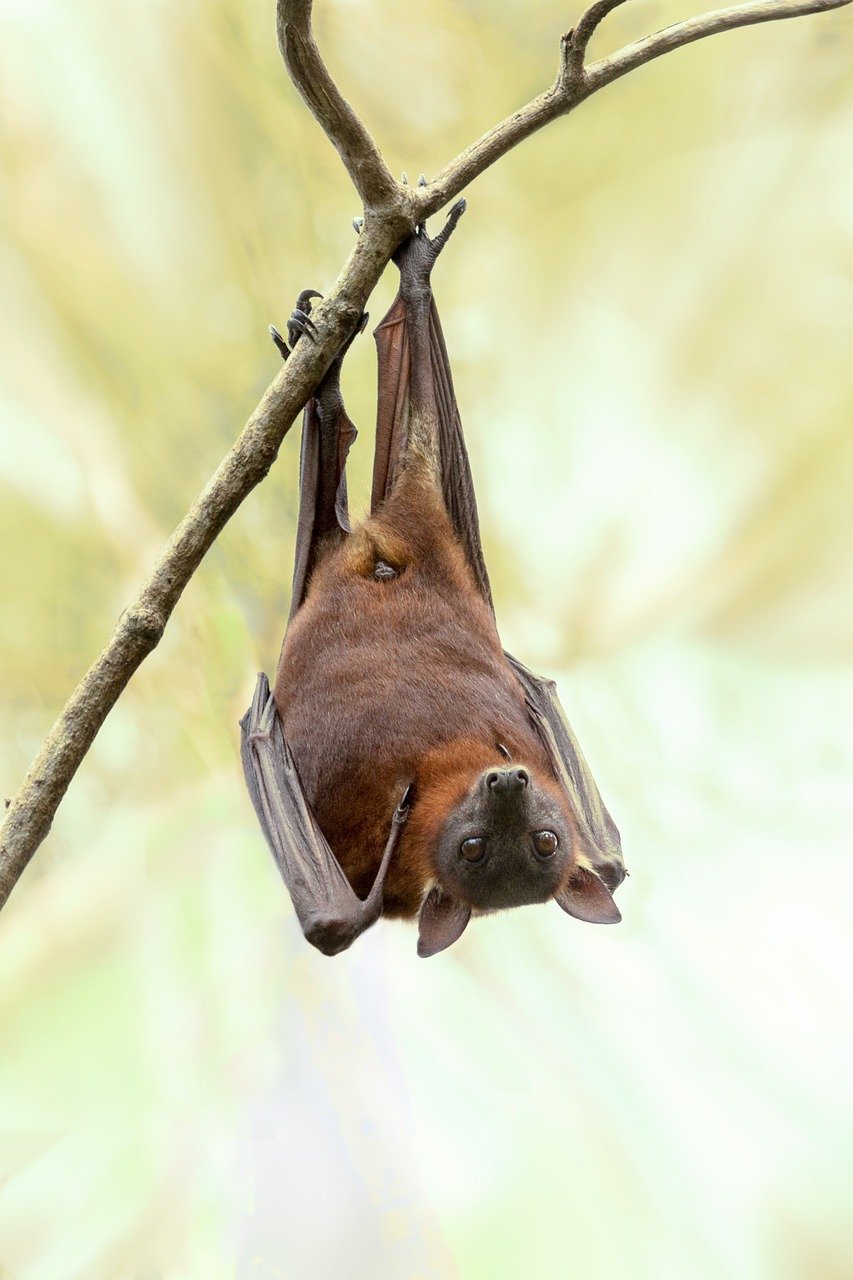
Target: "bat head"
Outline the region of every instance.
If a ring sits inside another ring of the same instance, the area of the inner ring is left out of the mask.
[[[532,767],[514,763],[486,768],[452,805],[434,835],[433,866],[437,882],[425,900],[420,913],[418,953],[427,957],[451,945],[463,932],[473,911],[483,913],[556,899],[566,912],[594,922],[611,922],[621,918],[608,890],[595,874],[575,865],[572,829],[561,793],[550,779],[540,778]]]

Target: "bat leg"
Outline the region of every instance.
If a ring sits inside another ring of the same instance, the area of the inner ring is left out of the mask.
[[[481,544],[476,499],[448,355],[437,310],[432,296],[431,272],[466,208],[464,199],[452,206],[442,230],[431,240],[423,226],[398,249],[394,259],[400,270],[400,290],[394,303],[375,333],[379,359],[379,381],[377,427],[371,506],[375,512],[389,496],[414,445],[429,455],[454,530],[463,548],[481,594],[492,608],[491,592]]]
[[[408,814],[411,788],[407,787],[392,816],[390,833],[375,881],[366,899],[358,899],[316,821],[304,795],[289,746],[286,741],[266,676],[259,674],[251,707],[241,721],[241,756],[248,790],[260,825],[291,896],[305,938],[326,955],[334,955],[345,949],[380,917],[382,911],[385,876]]]
[[[363,330],[369,317],[365,312],[350,336],[337,353],[304,411],[300,464],[300,498],[290,615],[291,619],[302,603],[323,542],[331,536],[342,538],[350,532],[345,466],[349,450],[358,432],[346,412],[340,385],[342,363],[351,343]],[[321,296],[314,290],[306,290],[300,294],[287,328],[292,343],[302,333],[312,336],[304,318],[305,309],[311,307],[311,298]]]

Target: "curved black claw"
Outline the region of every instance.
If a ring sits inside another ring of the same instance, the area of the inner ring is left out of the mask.
[[[288,335],[292,348],[300,336],[308,336],[313,340],[316,329],[307,312],[297,309],[291,315],[287,323]]]
[[[288,359],[299,337],[305,335],[313,339],[316,327],[310,317],[312,306],[312,299],[324,296],[319,291],[308,289],[301,292],[297,299],[295,308],[287,323],[287,330],[290,347],[274,324],[269,326],[269,331],[273,341],[285,361]]]
[[[296,309],[310,313],[312,306],[312,299],[317,298],[321,298],[324,296],[319,291],[312,289],[307,289],[300,292],[296,302]]]
[[[269,331],[273,341],[285,362],[291,353],[290,349],[278,329],[273,325],[269,325]]]
[[[292,348],[294,347],[299,337],[305,335],[313,339],[316,327],[310,317],[312,306],[312,299],[323,297],[318,291],[311,289],[301,291],[297,299],[295,308],[288,321],[287,325],[288,337]]]

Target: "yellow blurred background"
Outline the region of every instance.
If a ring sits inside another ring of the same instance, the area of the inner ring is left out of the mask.
[[[242,786],[236,729],[259,669],[273,670],[287,606],[295,527],[298,430],[289,435],[268,481],[242,506],[185,594],[163,640],[110,717],[0,922],[0,1276],[7,1280],[331,1279],[836,1280],[853,1275],[851,936],[853,769],[853,90],[853,9],[719,36],[637,71],[518,149],[469,189],[469,211],[435,279],[470,447],[503,639],[527,664],[552,675],[623,837],[631,877],[619,894],[624,924],[596,931],[543,906],[477,922],[447,955],[421,963],[410,926],[382,923],[333,963],[305,945]],[[265,326],[284,322],[301,287],[327,288],[349,249],[357,203],[337,158],[287,82],[275,48],[272,0],[2,0],[0,254],[0,795],[12,793],[56,714],[278,366]],[[397,171],[431,172],[554,76],[559,35],[577,15],[553,0],[316,0],[318,37],[330,65]],[[344,390],[362,434],[352,458],[354,507],[366,505],[375,382],[373,343],[363,339],[349,357]],[[638,1],[612,15],[594,47],[603,52],[701,7]],[[377,322],[395,290],[390,270],[370,305]]]

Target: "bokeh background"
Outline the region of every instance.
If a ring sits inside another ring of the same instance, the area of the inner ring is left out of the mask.
[[[162,642],[111,715],[0,924],[0,1275],[8,1280],[384,1279],[835,1280],[853,1275],[851,1036],[853,657],[853,9],[720,36],[637,71],[507,157],[469,190],[469,212],[435,281],[472,456],[504,642],[533,667],[558,676],[561,695],[623,836],[631,877],[620,893],[624,924],[598,930],[541,907],[478,922],[446,956],[419,962],[411,927],[383,923],[334,963],[305,946],[242,787],[236,733],[258,669],[273,670],[287,606],[295,527],[298,430],[289,435],[269,479],[240,509],[186,592]],[[349,249],[357,203],[335,155],[285,79],[275,46],[271,0],[2,0],[0,260],[0,794],[11,794],[58,710],[278,367],[265,327],[286,319],[299,288],[329,285]],[[575,15],[553,0],[317,0],[317,33],[331,66],[397,170],[430,172],[553,77],[559,35]],[[352,457],[355,507],[366,504],[375,378],[373,344],[365,338],[349,358],[345,392],[363,435]],[[700,7],[637,1],[612,16],[594,46],[602,52]],[[377,321],[395,290],[389,271],[370,306]]]

